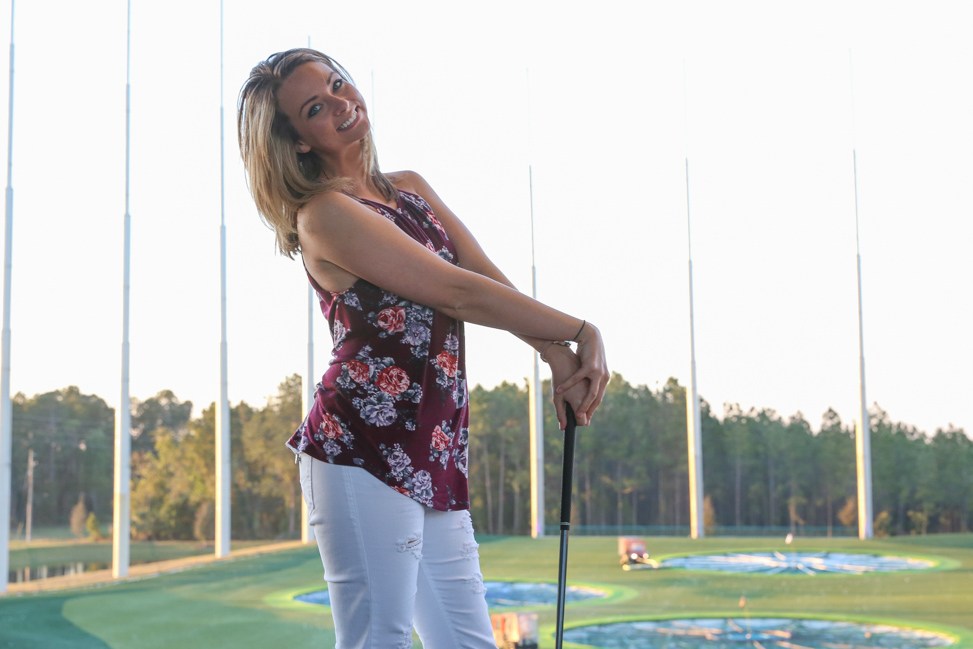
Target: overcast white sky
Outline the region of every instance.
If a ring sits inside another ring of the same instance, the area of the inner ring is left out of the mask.
[[[539,297],[553,305],[597,323],[605,334],[611,367],[631,382],[656,387],[673,375],[686,384],[689,365],[685,158],[689,158],[699,390],[718,414],[727,402],[805,414],[815,427],[829,405],[850,422],[855,416],[858,376],[853,149],[857,149],[868,397],[898,419],[930,432],[951,423],[973,431],[973,299],[968,282],[973,275],[973,10],[965,2],[490,2],[258,2],[226,0],[224,76],[230,399],[261,405],[286,375],[303,370],[306,348],[306,287],[300,264],[278,256],[249,199],[235,143],[235,98],[251,66],[270,53],[309,42],[345,63],[370,101],[383,169],[414,168],[428,179],[515,283],[530,289],[528,164],[533,168]],[[12,390],[30,395],[74,384],[117,405],[120,386],[122,227],[124,211],[125,2],[17,2],[13,172]],[[132,1],[132,248],[131,393],[143,399],[166,387],[203,408],[218,395],[220,174],[219,3],[215,0]],[[468,328],[469,374],[474,384],[524,380],[530,369],[529,351],[509,335],[472,326]],[[320,374],[331,348],[319,316],[317,355]],[[2,4],[0,30],[9,35],[9,3]]]

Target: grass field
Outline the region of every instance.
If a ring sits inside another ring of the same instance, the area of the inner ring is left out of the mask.
[[[569,584],[597,586],[611,593],[605,598],[568,604],[566,626],[639,618],[696,616],[821,617],[883,622],[949,632],[958,639],[954,649],[973,649],[973,534],[897,538],[864,542],[851,539],[798,539],[786,550],[809,551],[823,550],[905,555],[934,559],[938,567],[927,571],[861,575],[769,576],[674,570],[621,571],[617,563],[615,537],[571,537],[570,545]],[[320,564],[315,547],[311,546],[215,563],[155,577],[79,589],[0,597],[0,646],[21,649],[159,649],[182,648],[333,647],[333,632],[328,608],[294,601],[293,595],[323,588]],[[520,537],[481,537],[483,574],[487,580],[557,581],[558,537],[533,540]],[[783,550],[783,540],[762,538],[711,538],[700,540],[646,538],[653,557],[684,553]],[[531,608],[540,614],[542,647],[553,647],[554,606]],[[12,565],[24,560],[22,547],[12,553]],[[746,611],[738,608],[742,597],[746,597]],[[50,544],[45,551],[56,553],[57,544]]]

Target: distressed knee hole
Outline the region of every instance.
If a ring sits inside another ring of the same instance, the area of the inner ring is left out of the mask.
[[[396,544],[396,549],[401,553],[409,553],[417,560],[421,560],[422,556],[422,535],[416,534],[400,540]]]
[[[486,588],[481,574],[477,573],[470,578],[464,581],[471,587],[472,592],[477,594],[481,594],[486,592]]]
[[[461,518],[460,522],[458,527],[463,530],[470,535],[474,535],[474,529],[472,521],[468,513],[465,517]]]
[[[463,544],[462,553],[462,557],[466,559],[474,559],[478,558],[478,544],[475,542],[468,542]]]

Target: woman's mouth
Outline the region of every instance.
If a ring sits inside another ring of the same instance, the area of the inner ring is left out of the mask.
[[[343,122],[337,127],[337,131],[341,131],[345,130],[354,124],[358,120],[359,114],[357,106],[353,110],[351,115]]]

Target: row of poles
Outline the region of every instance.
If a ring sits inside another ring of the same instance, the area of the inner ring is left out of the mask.
[[[685,107],[687,152],[684,159],[688,270],[690,376],[686,397],[687,433],[687,455],[690,515],[690,537],[697,540],[705,536],[701,406],[697,383],[695,336],[694,287],[691,218],[690,171],[688,149],[688,106]],[[856,251],[858,335],[859,349],[859,405],[855,434],[858,519],[858,537],[863,540],[873,538],[873,512],[870,437],[870,427],[865,384],[864,334],[862,300],[862,276],[856,147],[853,139],[852,154]],[[530,430],[529,460],[531,488],[531,536],[537,538],[544,535],[543,430],[542,400],[540,388],[539,357],[536,351],[533,355],[533,371],[529,382]],[[537,299],[537,283],[534,253],[534,210],[532,169],[529,163],[530,200],[532,296]],[[854,137],[854,81],[852,77],[851,82],[852,112],[852,133]],[[684,70],[684,104],[688,104],[686,88]],[[530,117],[528,92],[528,131]],[[849,53],[849,69],[853,70]]]
[[[131,432],[129,355],[131,231],[130,197],[131,55],[131,0],[127,2],[125,116],[125,186],[123,250],[123,291],[120,400],[115,422],[112,572],[114,579],[127,577],[130,564],[130,478]],[[3,305],[0,380],[0,594],[6,593],[9,579],[9,548],[11,499],[12,421],[10,390],[10,358],[11,344],[10,315],[13,202],[14,27],[15,0],[11,0],[10,19],[7,170],[5,199],[4,236]],[[223,1],[220,1],[220,101],[219,116],[220,138],[220,374],[219,401],[216,411],[216,491],[215,556],[224,558],[230,554],[231,524],[230,410],[228,394],[226,270],[225,153],[223,83],[224,67]],[[689,258],[690,379],[687,397],[687,429],[690,505],[690,536],[695,539],[704,537],[702,457],[700,407],[696,377],[695,334],[689,171],[688,153],[685,159],[687,237]],[[856,433],[859,517],[859,538],[872,538],[870,451],[863,344],[861,264],[858,230],[857,157],[853,146],[858,294],[860,410]],[[533,538],[544,537],[543,412],[539,355],[534,351],[529,387],[531,514],[530,531]],[[305,412],[311,407],[315,388],[313,333],[316,301],[312,287],[307,288],[307,356],[302,399]],[[537,274],[534,250],[534,207],[532,166],[528,165],[530,192],[531,263],[531,294],[537,298]],[[301,541],[310,541],[306,505],[302,502]]]

